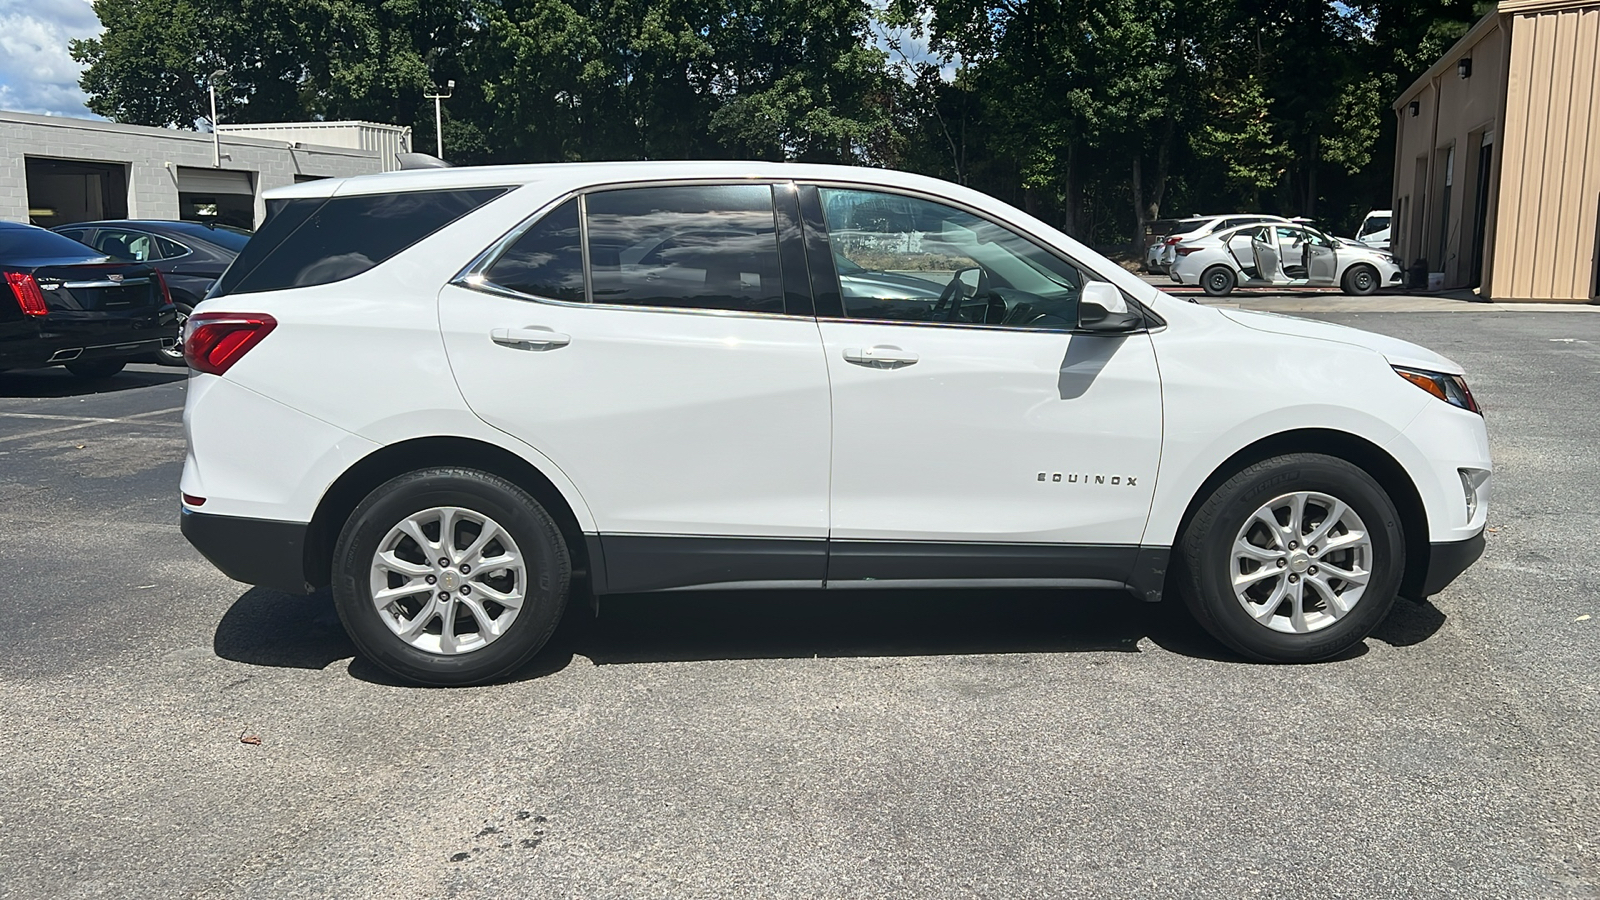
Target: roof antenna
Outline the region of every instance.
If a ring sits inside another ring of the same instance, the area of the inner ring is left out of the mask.
[[[411,152],[402,152],[395,154],[401,170],[446,168],[453,167],[451,163],[433,156],[421,153]]]

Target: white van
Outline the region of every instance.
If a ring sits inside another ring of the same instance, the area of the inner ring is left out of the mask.
[[[1392,210],[1373,210],[1366,215],[1356,236],[1357,240],[1364,244],[1386,250],[1390,248]]]

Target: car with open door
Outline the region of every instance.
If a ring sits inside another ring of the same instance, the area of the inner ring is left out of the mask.
[[[155,361],[171,365],[184,365],[181,338],[183,325],[188,316],[249,240],[251,232],[225,225],[175,220],[107,220],[75,223],[56,227],[54,231],[97,249],[111,257],[139,261],[161,272],[177,312],[174,340],[164,344]]]
[[[1321,323],[1199,306],[1164,294],[1040,220],[973,189],[901,172],[812,165],[703,161],[453,168],[326,180],[270,190],[268,220],[188,322],[187,454],[180,484],[182,533],[225,573],[242,582],[296,592],[327,588],[360,653],[400,677],[431,685],[470,684],[507,676],[540,650],[570,603],[610,594],[734,587],[765,592],[953,587],[1115,589],[1141,601],[1177,598],[1221,641],[1249,659],[1296,663],[1333,657],[1369,635],[1397,598],[1440,591],[1481,552],[1491,466],[1484,423],[1458,364],[1412,343]]]
[[[1179,243],[1174,249],[1176,259],[1169,272],[1173,281],[1185,285],[1200,285],[1209,296],[1226,296],[1238,287],[1337,287],[1352,295],[1371,295],[1386,286],[1400,286],[1402,279],[1402,269],[1391,253],[1331,238],[1308,226],[1290,223],[1261,223],[1241,226]]]
[[[73,240],[32,225],[0,222],[0,271],[5,283],[0,290],[0,370],[61,365],[78,377],[98,379],[116,375],[130,361],[147,358],[173,339],[176,313],[160,273],[147,264],[103,254]]]

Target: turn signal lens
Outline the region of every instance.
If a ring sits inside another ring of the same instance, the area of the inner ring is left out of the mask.
[[[1467,386],[1465,379],[1458,375],[1393,366],[1394,370],[1399,376],[1436,397],[1452,405],[1481,415],[1482,412]]]
[[[203,373],[221,375],[271,332],[277,324],[274,318],[268,314],[208,312],[194,315],[188,318],[183,346],[185,359],[191,368]]]
[[[46,316],[48,311],[42,291],[32,274],[19,272],[5,272],[5,279],[12,291],[23,313],[29,316]]]

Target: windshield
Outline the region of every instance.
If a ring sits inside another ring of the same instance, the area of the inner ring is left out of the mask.
[[[1364,222],[1360,233],[1364,235],[1387,229],[1390,225],[1390,216],[1371,216]]]

